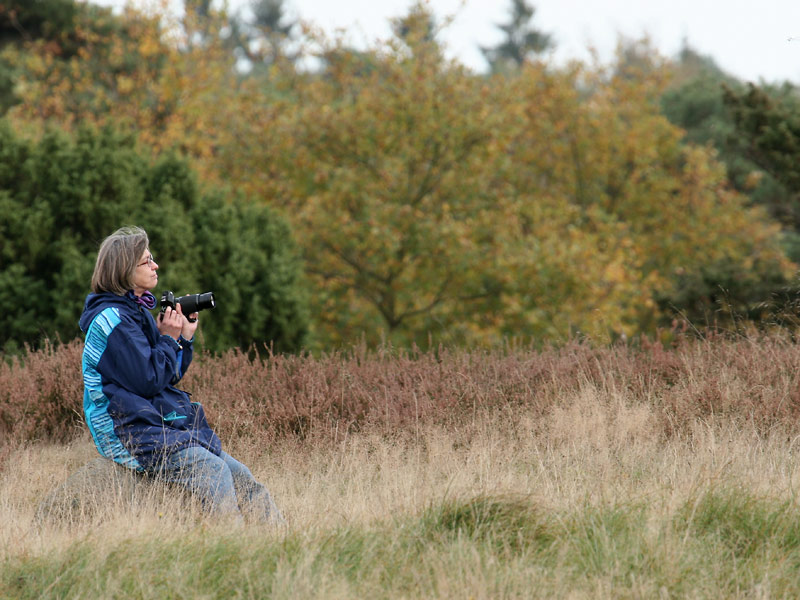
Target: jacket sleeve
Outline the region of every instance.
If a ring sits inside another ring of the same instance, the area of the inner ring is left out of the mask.
[[[179,370],[179,344],[170,336],[160,336],[156,341],[155,347],[151,347],[145,334],[137,323],[129,319],[122,318],[110,333],[106,350],[98,366],[98,370],[105,380],[113,382],[139,396],[151,399],[178,378]]]
[[[178,342],[182,347],[178,354],[179,363],[179,368],[173,383],[177,383],[185,374],[193,358],[193,340],[187,340],[180,335]]]

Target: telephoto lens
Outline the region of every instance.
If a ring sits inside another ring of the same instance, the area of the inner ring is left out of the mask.
[[[188,318],[188,315],[207,309],[214,308],[216,304],[213,292],[209,292],[198,294],[191,294],[176,298],[172,291],[165,291],[161,298],[161,312],[165,311],[168,306],[175,309],[176,304],[180,304],[182,308],[182,313],[193,323],[196,319]]]
[[[181,304],[183,314],[187,315],[202,310],[216,307],[213,292],[207,292],[205,293],[188,295],[177,298],[176,301]]]

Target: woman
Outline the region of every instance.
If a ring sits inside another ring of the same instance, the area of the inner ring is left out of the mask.
[[[79,325],[86,335],[83,355],[84,399],[85,418],[100,454],[138,472],[154,475],[182,486],[199,498],[209,511],[220,514],[245,512],[262,520],[283,521],[267,489],[255,480],[249,469],[222,451],[220,440],[210,427],[200,404],[191,402],[188,393],[174,387],[191,364],[194,334],[198,325],[197,313],[185,316],[179,303],[154,319],[149,311],[157,305],[152,291],[158,283],[158,265],[150,254],[147,233],[138,227],[126,227],[118,230],[104,240],[99,250],[91,283],[92,293],[87,297]]]

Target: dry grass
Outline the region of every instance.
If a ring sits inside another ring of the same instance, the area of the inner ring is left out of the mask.
[[[367,593],[385,597],[523,597],[526,581],[540,591],[533,596],[591,597],[673,595],[693,589],[691,596],[708,597],[732,576],[726,569],[687,576],[682,563],[699,561],[704,543],[691,528],[692,511],[719,491],[746,490],[745,499],[760,499],[772,506],[794,506],[799,473],[796,453],[798,438],[775,431],[767,437],[752,427],[731,426],[726,421],[698,420],[687,434],[664,439],[655,409],[625,396],[585,386],[545,415],[523,411],[485,414],[458,430],[433,424],[389,434],[382,428],[348,434],[335,443],[294,438],[260,444],[255,437],[228,449],[251,465],[257,476],[268,484],[290,522],[286,530],[240,529],[231,534],[230,524],[211,523],[197,512],[159,503],[134,507],[118,504],[96,518],[68,527],[37,526],[32,516],[38,498],[80,464],[95,456],[87,439],[69,446],[34,446],[16,450],[0,482],[0,564],[20,565],[40,557],[67,562],[96,580],[87,590],[154,598],[156,593],[146,587],[147,572],[133,576],[136,583],[120,589],[104,571],[91,568],[92,561],[133,548],[146,565],[163,560],[163,547],[152,540],[179,541],[195,548],[185,556],[171,548],[168,553],[181,569],[185,560],[216,551],[213,541],[225,540],[239,562],[230,568],[254,581],[240,581],[241,590],[267,589],[277,597],[354,597]],[[483,542],[473,546],[459,536],[442,545],[438,537],[413,551],[418,555],[406,574],[387,575],[383,583],[374,581],[362,555],[373,556],[385,551],[371,545],[401,538],[405,530],[442,507],[476,498],[512,499],[536,510],[561,546],[543,569],[533,554],[498,551],[487,565]],[[635,547],[641,543],[662,562],[658,569],[643,565],[631,580],[619,580],[618,565],[630,559],[618,545]],[[246,552],[248,546],[276,552],[274,572],[252,572],[245,563],[261,560]],[[733,588],[756,595],[764,581],[734,580]],[[631,526],[624,523],[639,523],[641,539],[629,540]],[[74,565],[66,557],[79,550],[88,556]],[[792,563],[798,556],[778,555],[775,563]],[[675,577],[676,588],[663,587],[666,576]],[[269,577],[269,586],[258,588],[259,577]],[[222,597],[224,593],[201,593],[196,597]],[[324,553],[329,547],[338,548],[332,558]],[[798,588],[778,585],[784,593]],[[618,517],[625,525],[616,532]]]
[[[213,418],[224,421],[226,449],[247,464],[268,485],[290,524],[282,530],[207,521],[196,509],[155,497],[131,506],[120,500],[98,515],[67,526],[37,524],[33,516],[39,498],[96,453],[86,435],[58,445],[24,442],[9,448],[0,483],[0,597],[256,597],[297,598],[405,597],[443,598],[552,597],[590,598],[605,597],[796,597],[800,592],[800,509],[796,496],[800,437],[796,423],[798,350],[785,340],[768,339],[757,345],[748,340],[690,344],[668,351],[598,350],[579,345],[549,353],[457,354],[274,359],[253,363],[236,354],[224,358],[228,381],[235,363],[244,375],[240,388],[228,388],[231,407],[212,400]],[[243,406],[256,389],[264,396],[284,391],[307,417],[300,428],[267,428],[270,406]],[[217,383],[208,377],[192,383],[206,404]]]

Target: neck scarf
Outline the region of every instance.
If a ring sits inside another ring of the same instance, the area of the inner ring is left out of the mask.
[[[150,292],[146,291],[139,297],[134,294],[132,290],[126,294],[135,302],[141,305],[150,310],[154,309],[157,301],[155,296]]]

